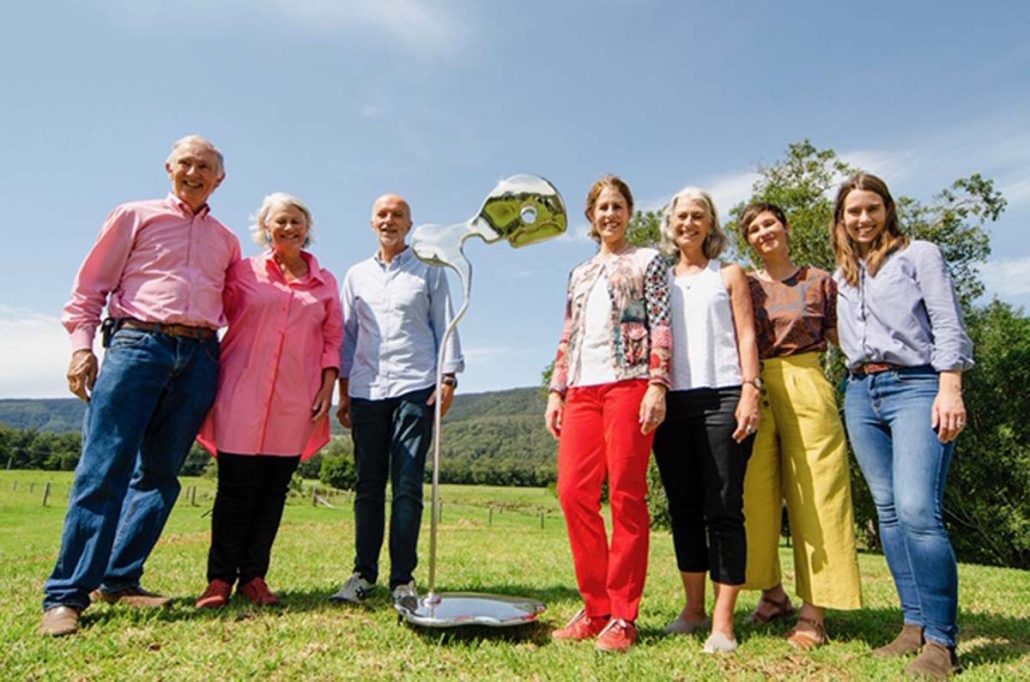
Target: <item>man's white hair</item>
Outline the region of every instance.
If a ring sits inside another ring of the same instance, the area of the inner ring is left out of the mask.
[[[171,165],[179,148],[191,144],[196,144],[204,147],[216,154],[217,164],[216,170],[219,180],[225,176],[224,157],[220,150],[208,139],[198,134],[192,134],[183,137],[175,141],[172,146],[171,151],[166,161],[167,164]]]

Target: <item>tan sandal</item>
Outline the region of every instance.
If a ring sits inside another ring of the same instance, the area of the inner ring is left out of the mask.
[[[815,632],[815,634],[809,631],[799,629],[796,624],[785,636],[789,644],[800,651],[807,652],[824,645],[829,641],[828,636],[823,625],[816,620],[804,617],[799,617],[798,624],[803,623],[811,627]]]
[[[750,623],[757,625],[765,625],[781,619],[786,618],[794,614],[795,610],[788,596],[785,595],[781,601],[777,601],[763,595],[755,609],[750,616]],[[760,610],[763,604],[771,606],[775,609],[765,614]]]

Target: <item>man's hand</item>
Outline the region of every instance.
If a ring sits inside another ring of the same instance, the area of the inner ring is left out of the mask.
[[[350,410],[350,400],[348,395],[342,394],[340,397],[338,408],[336,414],[338,420],[341,425],[348,430],[352,428],[352,424]]]
[[[455,389],[454,386],[445,383],[440,387],[442,399],[441,406],[441,418],[446,415],[453,401]],[[436,398],[436,391],[434,391],[427,400],[427,405],[434,405]]]
[[[84,402],[89,402],[89,395],[93,390],[98,372],[98,361],[91,349],[81,349],[73,352],[67,373],[69,390]]]

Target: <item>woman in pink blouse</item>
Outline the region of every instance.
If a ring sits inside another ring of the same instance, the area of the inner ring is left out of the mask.
[[[310,241],[312,223],[310,211],[297,197],[276,192],[264,198],[252,230],[255,241],[270,248],[264,254],[240,261],[229,270],[224,297],[229,329],[222,343],[217,399],[197,439],[218,458],[218,486],[212,519],[212,537],[207,570],[209,586],[196,603],[197,608],[218,608],[226,605],[235,582],[238,593],[256,605],[278,605],[278,600],[265,583],[271,548],[278,530],[291,478],[301,459],[307,459],[330,440],[328,414],[338,370],[342,335],[342,315],[336,279],[303,249]]]

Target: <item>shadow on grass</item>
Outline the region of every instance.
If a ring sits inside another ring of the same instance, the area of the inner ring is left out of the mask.
[[[278,592],[284,605],[280,608],[255,608],[236,596],[227,608],[216,610],[198,610],[193,607],[192,597],[179,597],[167,608],[149,610],[103,605],[91,608],[83,614],[83,624],[88,627],[122,619],[131,614],[132,621],[151,623],[190,621],[202,622],[219,620],[237,622],[253,619],[287,616],[291,613],[317,612],[346,614],[356,612],[394,614],[389,591],[380,586],[363,605],[341,605],[328,601],[335,588]],[[1010,662],[1030,654],[1030,623],[1026,618],[985,613],[961,613],[960,653],[963,666],[968,672],[982,665]],[[518,626],[496,628],[478,625],[443,628],[408,626],[409,630],[425,641],[444,646],[464,646],[474,641],[530,642],[540,647],[552,644],[550,634],[556,623],[572,614],[548,610],[543,615],[543,620]],[[827,614],[827,625],[832,643],[860,642],[871,650],[892,640],[900,628],[901,616],[898,609],[866,608],[854,611],[832,611]],[[474,589],[461,585],[440,585],[440,592],[480,591],[537,599],[549,605],[581,602],[577,590],[567,585],[532,586],[509,583],[485,590],[481,586]],[[747,613],[741,610],[737,615],[737,637],[742,643],[753,637],[783,635],[789,628],[793,620],[764,626],[747,624]],[[641,628],[640,633],[643,646],[681,635],[666,635],[659,626]],[[397,623],[405,623],[398,614]],[[700,642],[706,632],[698,635]]]
[[[982,664],[1012,661],[1030,654],[1030,622],[1025,618],[982,613],[960,613],[959,620],[960,629],[959,646],[963,667],[968,670]],[[901,628],[902,621],[899,609],[866,608],[853,611],[829,611],[826,620],[831,642],[862,642],[872,650],[893,640]],[[738,639],[744,641],[753,636],[785,633],[793,623],[794,619],[763,626],[742,622],[738,613]]]

